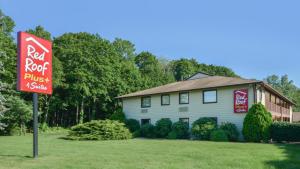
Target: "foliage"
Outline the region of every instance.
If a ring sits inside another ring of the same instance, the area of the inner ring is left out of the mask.
[[[229,141],[238,141],[239,136],[239,132],[235,124],[228,122],[224,122],[226,123],[222,123],[219,128],[223,130],[223,132],[224,130],[227,136]]]
[[[14,128],[19,127],[21,131],[22,135],[26,133],[26,123],[27,123],[31,120],[32,116],[32,110],[31,106],[27,104],[24,100],[20,98],[15,96],[12,96],[8,98],[6,104],[8,108],[4,115],[3,120],[7,125],[5,128],[6,132],[6,133],[10,133]]]
[[[177,81],[183,80],[200,71],[211,75],[215,75],[233,77],[238,77],[232,70],[223,66],[219,66],[203,64],[198,63],[195,59],[188,59],[180,58],[182,59],[172,61],[171,63],[172,71],[174,76]]]
[[[212,131],[210,135],[210,140],[215,141],[220,141],[224,142],[229,140],[228,137],[228,133],[225,131],[221,129],[216,129]]]
[[[191,130],[192,134],[195,139],[208,140],[209,140],[210,135],[213,130],[217,128],[217,123],[215,118],[207,117],[202,117],[204,118],[199,118],[199,119],[193,122]]]
[[[131,131],[129,132],[133,132],[132,133],[137,131],[141,128],[140,127],[139,121],[138,121],[135,119],[126,119],[125,122],[126,127]]]
[[[77,125],[72,127],[67,136],[68,139],[75,140],[117,140],[130,139],[132,136],[128,129],[124,126],[124,124],[117,121],[107,120],[93,120],[93,121]]]
[[[156,137],[161,138],[165,138],[169,135],[168,134],[172,129],[172,121],[169,119],[161,119],[157,121],[155,125],[155,131]]]
[[[125,114],[123,113],[121,108],[118,108],[110,117],[111,120],[116,120],[120,122],[123,122],[124,124],[125,120]]]
[[[139,135],[142,137],[149,138],[154,138],[156,137],[155,132],[155,126],[151,124],[145,124],[141,126]]]
[[[270,137],[270,127],[272,123],[272,117],[270,112],[267,112],[266,108],[260,103],[256,104],[253,104],[249,111],[244,119],[243,128],[242,132],[244,137],[246,141],[255,142],[265,141],[269,139]]]
[[[280,141],[278,142],[285,141],[296,142],[300,142],[300,123],[279,122],[278,122],[274,122],[271,126],[271,138],[275,141]]]
[[[189,128],[188,123],[180,121],[173,123],[171,132],[168,134],[167,138],[172,139],[188,139],[189,137]]]
[[[264,79],[264,81],[265,81],[278,91],[292,100],[295,101],[296,105],[293,111],[295,112],[300,111],[300,89],[296,86],[292,80],[289,80],[288,75],[284,75],[280,77],[276,75],[271,75]]]

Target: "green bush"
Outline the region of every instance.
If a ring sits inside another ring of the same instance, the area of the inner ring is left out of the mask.
[[[23,134],[24,134],[21,130],[21,128],[16,126],[17,127],[12,127],[9,131],[9,135],[12,136],[19,136]]]
[[[124,113],[120,111],[118,111],[114,112],[110,117],[110,120],[113,120],[118,121],[124,123],[126,118],[125,119],[125,114]]]
[[[170,133],[168,134],[167,138],[170,139],[188,139],[189,137],[189,130],[188,132],[189,128],[188,123],[179,121],[177,122],[176,122],[172,125],[172,129]]]
[[[205,140],[209,140],[211,132],[218,127],[217,126],[216,118],[206,117],[202,117],[204,118],[200,118],[193,123],[192,125],[192,129],[191,129],[193,137],[196,139]]]
[[[140,131],[140,135],[141,137],[150,138],[154,138],[156,137],[155,132],[155,126],[151,124],[144,124],[143,126],[142,124]]]
[[[131,131],[129,132],[133,132],[132,133],[139,130],[140,128],[140,126],[139,121],[138,121],[134,119],[127,119],[126,121],[125,119],[125,123],[126,127]]]
[[[279,142],[283,141],[296,142],[300,142],[300,123],[296,123],[280,122],[274,122],[271,126],[271,138],[275,141],[279,141]]]
[[[271,113],[267,112],[266,108],[260,103],[256,104],[253,104],[246,116],[244,120],[243,126],[243,130],[242,130],[244,137],[246,141],[254,142],[267,141],[270,137],[270,127],[272,123],[272,118]]]
[[[117,140],[128,139],[132,138],[132,136],[130,132],[124,125],[124,124],[117,121],[109,120],[96,120],[98,121],[93,121],[77,125],[72,127],[67,136],[67,139],[76,140]]]
[[[47,123],[41,123],[39,126],[39,132],[47,132],[49,129],[49,125],[48,127]]]
[[[169,135],[168,134],[172,129],[172,121],[169,119],[161,119],[157,121],[155,127],[155,133],[158,138],[165,138]]]
[[[222,123],[219,128],[225,131],[229,141],[237,141],[239,137],[239,132],[235,124],[228,122],[224,122],[226,123]]]
[[[213,130],[210,135],[210,140],[215,141],[220,141],[224,142],[229,140],[228,139],[227,132],[221,129],[215,129],[217,130]]]

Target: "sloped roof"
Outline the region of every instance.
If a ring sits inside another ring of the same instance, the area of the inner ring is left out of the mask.
[[[215,88],[217,87],[232,86],[244,84],[262,83],[262,81],[253,80],[238,78],[231,77],[215,76],[207,76],[209,77],[205,77],[197,79],[188,80],[176,82],[156,87],[124,95],[117,97],[118,98],[125,98],[139,96],[151,95],[155,94],[166,93],[181,91],[185,91],[198,89]]]

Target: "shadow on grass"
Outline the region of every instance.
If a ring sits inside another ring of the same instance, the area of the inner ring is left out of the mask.
[[[269,161],[268,160],[267,165],[276,169],[300,169],[300,144],[279,144],[275,145],[277,146],[284,151],[285,158],[284,160],[274,161]]]
[[[0,154],[0,157],[11,157],[24,158],[34,158],[31,156],[25,155],[27,156],[19,155],[6,155]]]

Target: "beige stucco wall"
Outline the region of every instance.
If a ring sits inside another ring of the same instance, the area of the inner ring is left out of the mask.
[[[181,118],[189,118],[190,125],[196,120],[201,117],[218,117],[218,124],[221,124],[223,122],[231,122],[237,125],[237,126],[241,131],[243,124],[243,120],[246,114],[244,113],[234,113],[234,106],[233,91],[237,89],[248,88],[249,98],[248,96],[249,108],[253,104],[254,100],[253,88],[252,85],[243,85],[239,86],[218,88],[217,96],[218,103],[203,104],[202,95],[202,91],[200,90],[190,91],[189,98],[189,104],[179,104],[179,92],[171,93],[170,96],[170,105],[166,106],[161,106],[161,95],[151,95],[151,107],[145,109],[149,109],[147,113],[141,113],[141,98],[139,97],[127,98],[123,99],[123,110],[127,118],[131,118],[136,119],[140,121],[141,119],[150,118],[153,125],[156,121],[162,118],[170,118],[173,122],[177,122]],[[179,112],[179,107],[188,107],[188,112]]]

